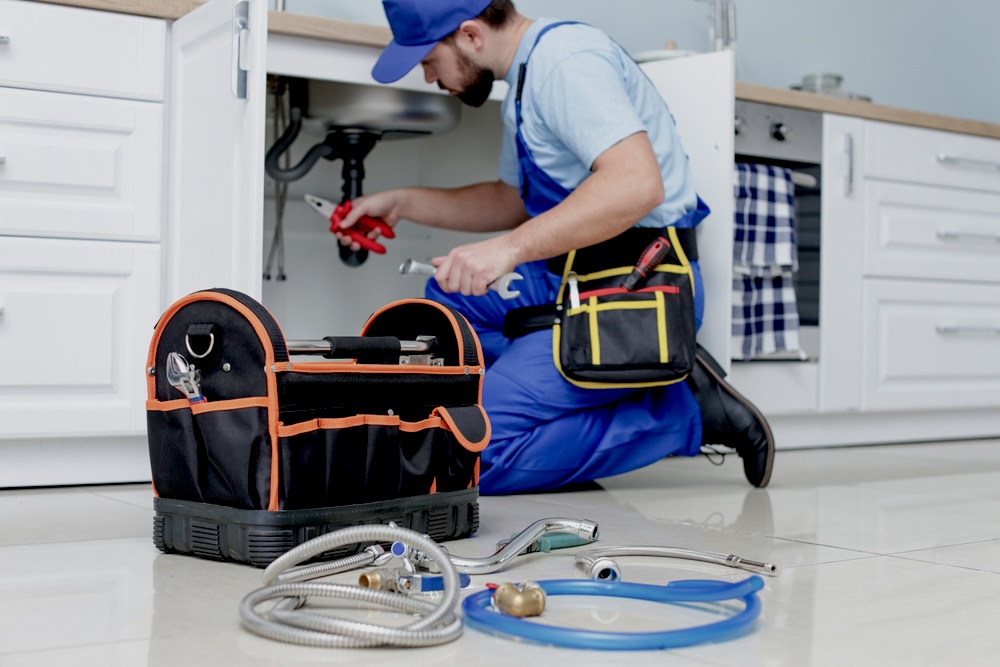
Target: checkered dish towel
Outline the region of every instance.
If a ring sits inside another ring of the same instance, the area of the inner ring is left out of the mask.
[[[744,360],[782,352],[799,351],[799,320],[793,285],[793,273],[798,269],[794,222],[794,188],[789,170],[767,165],[736,163],[733,275],[732,359]]]

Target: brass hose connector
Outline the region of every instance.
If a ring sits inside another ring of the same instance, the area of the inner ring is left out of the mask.
[[[545,608],[546,596],[545,592],[538,583],[531,581],[516,584],[507,582],[498,586],[492,597],[492,604],[501,612],[508,615],[521,618],[541,615]]]

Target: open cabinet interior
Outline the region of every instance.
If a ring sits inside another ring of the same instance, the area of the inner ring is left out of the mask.
[[[262,238],[263,300],[290,336],[307,337],[356,334],[370,313],[391,300],[423,295],[425,278],[399,275],[399,265],[408,258],[426,262],[454,247],[483,237],[476,234],[435,230],[403,220],[396,228],[396,238],[384,241],[385,254],[370,253],[362,264],[342,259],[338,240],[329,231],[329,223],[303,200],[307,193],[338,203],[348,192],[343,159],[319,159],[301,178],[287,183],[284,194],[275,179],[266,179]],[[732,190],[728,180],[732,170],[731,120],[732,116],[732,56],[728,52],[644,66],[673,112],[694,171],[698,192],[714,211],[699,229],[700,258],[707,292],[705,322],[700,336],[703,344],[725,360],[729,317],[728,255],[731,247]],[[496,179],[502,136],[500,105],[505,86],[498,84],[490,100],[479,109],[462,106],[459,120],[444,131],[402,137],[388,132],[364,158],[363,194],[406,186],[455,187]],[[385,87],[352,82],[352,74],[346,72],[342,81],[309,79],[309,104],[315,107],[312,119],[304,123],[284,162],[294,169],[327,134],[322,119],[340,112],[330,108],[329,91],[344,98],[364,94],[368,89]],[[287,126],[279,82],[288,77],[271,74],[265,144],[271,148]],[[705,77],[721,83],[712,96],[690,94]],[[437,97],[441,94],[425,84],[417,95]],[[366,125],[363,114],[356,123]],[[281,234],[275,232],[280,217]]]

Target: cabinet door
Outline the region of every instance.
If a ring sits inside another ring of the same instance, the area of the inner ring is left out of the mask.
[[[159,244],[0,237],[0,438],[144,434],[145,356],[159,312]]]
[[[0,86],[160,101],[163,97],[163,86],[166,22],[158,19],[38,2],[0,0],[0,35],[6,38],[0,45]],[[124,3],[63,3],[98,6],[113,10]]]
[[[172,24],[170,39],[171,58],[168,199],[168,223],[165,233],[166,299],[168,303],[196,290],[219,287],[233,288],[260,298],[263,212],[267,10],[267,0],[212,0]],[[245,72],[244,91],[237,91],[241,71]]]
[[[162,104],[0,87],[0,233],[23,236],[157,241],[160,237],[161,217],[163,111]]]
[[[734,198],[733,183],[734,155],[735,71],[732,51],[724,51],[699,56],[647,63],[642,66],[667,103],[675,119],[684,149],[689,157],[697,191],[713,212],[698,228],[698,246],[706,299],[704,319],[698,338],[720,364],[729,370],[732,309],[732,261]]]
[[[953,189],[875,181],[866,184],[865,213],[868,223],[865,232],[865,275],[870,276],[981,282],[1000,282],[1000,195]]]
[[[821,229],[820,301],[819,404],[820,412],[848,412],[861,410],[861,390],[862,322],[859,305],[862,297],[864,231],[865,227],[864,194],[865,183],[861,169],[865,120],[825,114],[824,118]]]
[[[863,410],[868,411],[897,411],[990,408],[1000,407],[1000,285],[871,279],[865,282],[862,310],[864,318],[863,387]]]

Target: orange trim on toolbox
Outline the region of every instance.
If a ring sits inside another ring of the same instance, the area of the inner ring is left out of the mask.
[[[351,417],[339,418],[319,418],[291,425],[279,424],[278,431],[279,437],[290,437],[317,430],[327,430],[347,428],[365,425],[390,426],[398,426],[404,430],[399,416],[381,415],[356,415]]]
[[[399,426],[399,430],[405,432],[417,432],[433,428],[443,428],[445,424],[444,420],[439,417],[432,417],[418,422],[400,422]]]
[[[187,409],[191,407],[191,403],[186,398],[167,401],[149,400],[145,401],[145,409],[149,411],[162,412],[167,412],[182,409]]]
[[[198,414],[247,408],[255,407],[264,408],[269,408],[270,401],[268,397],[253,397],[249,398],[233,399],[230,400],[200,403],[191,405],[192,414]]]
[[[430,488],[428,492],[430,494],[436,494],[437,492],[437,482],[436,477],[431,480],[433,481],[432,482]]]

